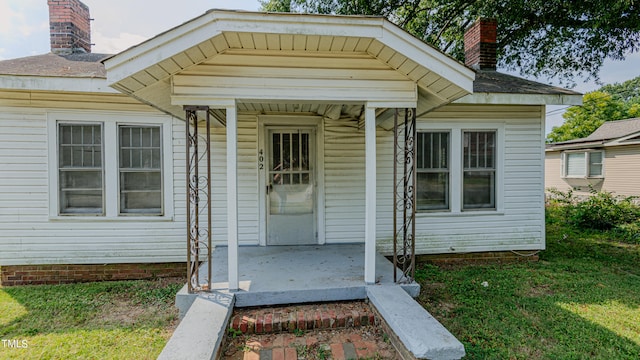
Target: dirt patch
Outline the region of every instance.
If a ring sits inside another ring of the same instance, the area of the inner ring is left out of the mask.
[[[100,319],[96,319],[100,322],[107,324],[131,325],[135,324],[140,316],[146,312],[151,310],[138,305],[133,305],[129,301],[122,299],[115,299],[114,301],[102,307]]]
[[[553,295],[554,293],[551,289],[550,285],[546,284],[536,286],[532,287],[526,291],[525,296],[530,297],[540,297]]]
[[[89,321],[89,324],[102,327],[107,326],[134,326],[138,325],[166,327],[171,331],[179,324],[178,312],[173,303],[173,295],[169,303],[165,295],[153,292],[159,289],[164,291],[171,286],[177,284],[182,284],[185,280],[181,278],[160,278],[152,280],[146,281],[141,285],[145,288],[140,291],[146,291],[151,294],[149,299],[142,300],[129,294],[107,295],[106,293],[100,302],[105,302],[99,306],[95,317]],[[138,291],[136,286],[129,291]],[[169,323],[169,327],[165,326]]]

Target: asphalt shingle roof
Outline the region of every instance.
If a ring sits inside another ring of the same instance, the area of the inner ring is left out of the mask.
[[[107,78],[104,66],[100,61],[112,55],[106,54],[85,53],[66,55],[58,55],[50,53],[47,54],[0,61],[0,75],[22,75],[39,76]],[[580,95],[576,92],[524,79],[495,71],[478,70],[476,76],[473,87],[475,93],[481,92],[490,93],[533,94],[558,95]]]
[[[556,143],[546,144],[546,148],[550,150],[568,148],[584,148],[594,146],[602,146],[605,142],[625,137],[636,133],[640,133],[640,118],[631,118],[631,119],[608,121],[603,124],[590,135],[584,138],[570,140]]]
[[[574,91],[537,82],[528,80],[511,75],[489,70],[477,70],[476,77],[473,86],[474,93],[500,93],[523,94],[563,95],[582,95]]]
[[[640,132],[640,118],[633,118],[624,120],[608,121],[603,124],[590,135],[582,140],[588,141],[603,140],[615,139],[619,138]]]
[[[47,54],[0,61],[0,75],[22,75],[56,77],[85,77],[106,78],[105,68],[101,61],[111,57],[113,55],[103,54],[84,53],[61,56],[51,53]],[[544,95],[582,95],[573,91],[528,80],[491,70],[478,70],[473,85],[473,93],[496,93]],[[184,24],[168,30],[165,33],[184,25]],[[359,15],[354,17],[368,17]],[[206,13],[217,10],[213,9]]]
[[[106,78],[106,73],[104,65],[99,61],[111,55],[104,54],[84,53],[65,55],[58,55],[51,53],[39,55],[0,61],[0,75],[44,76],[51,77]]]

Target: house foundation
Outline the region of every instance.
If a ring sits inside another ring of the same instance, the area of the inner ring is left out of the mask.
[[[102,281],[149,279],[186,276],[186,264],[182,262],[173,262],[171,263],[130,263],[108,264],[63,264],[41,265],[10,265],[0,267],[0,285],[4,286],[56,284]]]

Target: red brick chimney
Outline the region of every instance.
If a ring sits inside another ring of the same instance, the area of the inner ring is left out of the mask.
[[[496,70],[497,55],[496,51],[497,23],[496,19],[486,19],[480,18],[475,23],[468,27],[464,35],[465,64],[470,67],[476,70]]]
[[[85,4],[78,0],[48,0],[50,25],[50,32],[51,52],[56,54],[87,53],[91,53],[90,19],[89,8]]]

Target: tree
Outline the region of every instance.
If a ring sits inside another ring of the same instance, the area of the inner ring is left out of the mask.
[[[498,19],[498,46],[499,65],[508,70],[516,70],[526,75],[554,79],[563,84],[574,85],[576,78],[596,79],[605,58],[623,60],[627,54],[640,49],[640,2],[633,0],[584,0],[580,1],[568,0],[350,0],[262,0],[262,9],[266,11],[377,15],[385,16],[414,35],[458,59],[463,61],[463,32],[477,17],[489,17]]]
[[[640,117],[640,76],[620,84],[618,83],[603,86],[597,90],[583,95],[583,106],[571,106],[563,115],[564,123],[560,126],[553,127],[547,138],[547,142],[557,142],[570,140],[587,137],[606,121],[611,121],[636,117]]]
[[[564,121],[562,125],[553,127],[547,138],[547,142],[558,142],[587,137],[607,120],[617,120],[625,117],[624,104],[622,101],[614,99],[610,94],[598,91],[586,93],[583,97],[583,105],[570,107],[563,115]]]

